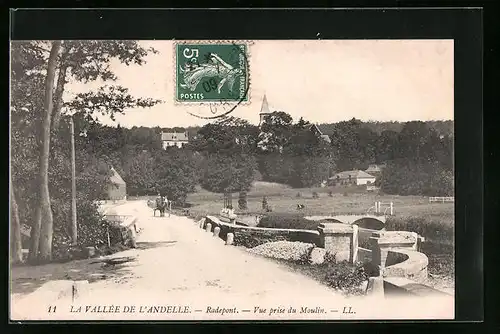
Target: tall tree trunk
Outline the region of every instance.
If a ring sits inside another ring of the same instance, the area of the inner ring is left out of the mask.
[[[11,206],[11,230],[10,241],[11,259],[12,263],[19,263],[23,262],[22,250],[21,235],[20,222],[19,218],[17,202],[15,197],[15,193],[13,187],[12,180],[10,180]]]
[[[54,95],[54,99],[55,103],[54,108],[52,119],[52,134],[54,134],[58,129],[61,117],[61,111],[63,102],[63,98],[64,90],[66,82],[67,71],[69,67],[69,64],[66,59],[68,52],[68,48],[64,46],[64,42],[62,42],[61,61],[58,74],[56,89]]]
[[[57,62],[57,58],[62,41],[54,41],[51,50],[48,62],[48,66],[46,80],[44,106],[44,112],[41,133],[41,146],[39,165],[39,204],[36,211],[35,221],[32,232],[32,248],[30,251],[30,258],[39,260],[43,262],[51,260],[52,246],[53,218],[51,208],[48,181],[48,174],[50,147],[51,121],[53,105],[53,93],[55,73]]]

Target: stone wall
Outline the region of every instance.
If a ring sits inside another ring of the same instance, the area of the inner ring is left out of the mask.
[[[292,229],[276,229],[256,227],[252,227],[234,224],[223,221],[217,217],[211,216],[207,216],[205,220],[200,227],[205,229],[207,223],[210,223],[212,232],[215,227],[219,227],[220,229],[219,237],[225,240],[228,233],[233,233],[234,237],[234,244],[251,248],[267,242],[278,241],[297,241],[316,244],[319,242],[319,232],[315,231]]]

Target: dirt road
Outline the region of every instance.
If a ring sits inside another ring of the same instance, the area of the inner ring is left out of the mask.
[[[108,266],[114,273],[113,278],[97,280],[89,284],[76,284],[76,296],[73,300],[70,293],[61,295],[47,284],[29,295],[17,295],[12,300],[12,317],[20,319],[74,319],[97,320],[103,319],[158,320],[220,320],[253,319],[267,320],[278,319],[322,319],[357,318],[356,314],[343,313],[343,307],[352,304],[327,287],[301,274],[292,272],[288,268],[233,246],[226,246],[223,241],[202,230],[190,218],[174,216],[153,218],[151,209],[142,201],[128,203],[115,208],[118,214],[132,214],[139,217],[139,227],[142,231],[138,237],[138,248],[115,254],[111,258],[122,258],[129,261],[119,265]],[[360,316],[369,304],[365,303],[356,307]],[[370,307],[372,318],[377,318],[377,311]],[[56,306],[56,312],[48,312],[49,307]]]

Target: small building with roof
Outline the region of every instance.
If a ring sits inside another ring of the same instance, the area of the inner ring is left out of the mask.
[[[108,200],[126,200],[127,195],[126,190],[126,183],[123,179],[113,167],[111,167],[110,171],[111,169],[112,174],[110,178],[110,183],[107,188],[107,194]]]
[[[330,184],[339,185],[369,185],[375,183],[376,177],[365,172],[360,170],[354,170],[352,171],[345,171],[338,173],[333,176],[329,178]]]
[[[181,148],[185,145],[189,143],[189,138],[187,132],[162,132],[161,135],[162,146],[163,148],[164,149],[175,146],[179,148]]]

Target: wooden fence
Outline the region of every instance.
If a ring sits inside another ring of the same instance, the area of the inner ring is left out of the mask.
[[[429,203],[433,203],[435,202],[439,203],[454,202],[454,197],[429,197]]]

